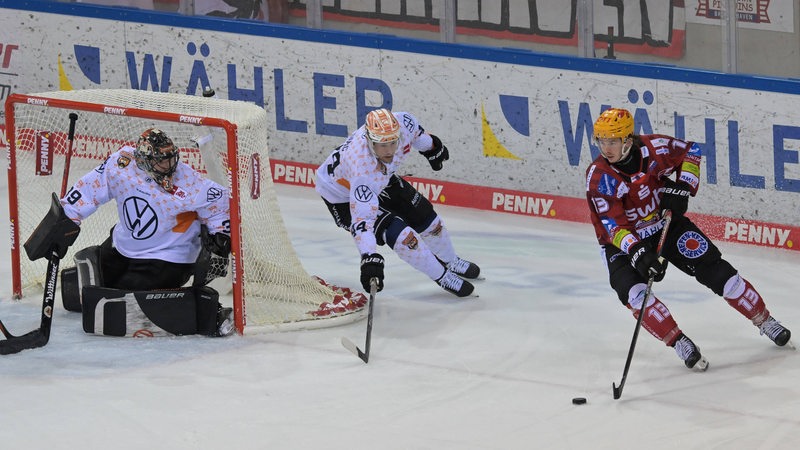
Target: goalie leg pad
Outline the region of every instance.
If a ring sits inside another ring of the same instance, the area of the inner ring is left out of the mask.
[[[61,296],[64,309],[68,311],[77,312],[81,312],[80,289],[79,291],[78,270],[75,266],[61,270]]]
[[[217,322],[220,305],[218,300],[219,296],[218,292],[213,288],[206,286],[194,287],[194,291],[196,302],[196,314],[197,334],[209,336],[213,336],[217,335],[218,328],[219,324]]]
[[[193,289],[140,291],[131,291],[91,286],[87,286],[82,289],[83,305],[83,328],[86,333],[99,334],[111,336],[146,337],[196,334],[198,330],[198,320],[196,303]]]

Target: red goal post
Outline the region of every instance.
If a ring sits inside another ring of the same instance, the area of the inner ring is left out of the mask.
[[[302,329],[326,327],[359,320],[365,316],[366,299],[363,294],[328,284],[306,272],[293,248],[281,216],[272,182],[267,143],[266,111],[252,103],[165,93],[124,89],[102,90],[98,89],[10,95],[5,105],[8,146],[8,171],[11,238],[12,295],[19,299],[25,290],[43,285],[46,261],[32,262],[21,256],[21,245],[46,213],[50,192],[59,192],[68,148],[68,115],[73,112],[78,114],[69,167],[69,186],[89,170],[97,168],[108,156],[124,145],[132,145],[144,129],[154,127],[164,130],[180,150],[181,160],[230,190],[232,251],[228,280],[214,282],[224,301],[230,295],[238,332]],[[81,224],[81,234],[63,261],[71,262],[74,251],[104,242],[118,218],[114,205],[105,205]]]

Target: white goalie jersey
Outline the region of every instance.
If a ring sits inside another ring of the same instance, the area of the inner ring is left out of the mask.
[[[150,178],[146,172],[138,168],[133,156],[134,148],[126,146],[109,156],[106,160],[75,183],[61,201],[66,215],[79,224],[93,213],[102,205],[112,199],[116,200],[119,222],[114,226],[112,234],[113,244],[122,255],[136,259],[158,259],[176,263],[194,263],[200,251],[200,226],[205,223],[211,235],[220,232],[230,234],[229,211],[229,194],[226,188],[204,177],[188,165],[179,161],[175,172],[172,177],[172,190],[168,192]]]

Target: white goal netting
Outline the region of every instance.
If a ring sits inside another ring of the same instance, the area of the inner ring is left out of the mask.
[[[78,115],[69,161],[68,186],[103,162],[107,156],[126,144],[132,144],[145,129],[156,127],[166,132],[180,150],[180,159],[231,190],[231,216],[233,248],[228,292],[220,291],[231,296],[239,329],[247,331],[326,327],[363,318],[366,299],[363,294],[329,285],[304,270],[286,232],[273,187],[267,145],[266,112],[254,104],[243,102],[166,93],[119,89],[63,91],[11,96],[6,105],[6,123],[9,142],[9,199],[12,223],[12,267],[14,296],[21,296],[23,291],[42,286],[47,261],[30,262],[19,248],[48,210],[50,192],[60,193],[70,142],[68,135],[70,112]],[[71,265],[73,251],[103,242],[118,219],[114,205],[107,204],[82,223],[80,236],[64,259],[63,267]]]

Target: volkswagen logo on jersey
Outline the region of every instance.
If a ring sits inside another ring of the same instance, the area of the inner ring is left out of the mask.
[[[694,231],[687,231],[679,238],[677,243],[679,252],[687,258],[694,259],[699,257],[706,253],[709,247],[707,240],[700,234]]]
[[[220,198],[222,196],[223,192],[221,189],[214,187],[208,189],[207,194],[207,201],[209,202],[213,202]]]
[[[358,201],[363,202],[368,202],[373,198],[373,193],[371,189],[365,185],[359,185],[355,190],[355,196]]]
[[[126,228],[131,231],[132,238],[136,240],[143,240],[152,236],[156,231],[158,227],[158,218],[156,213],[146,200],[139,197],[128,197],[123,204],[123,210]]]

